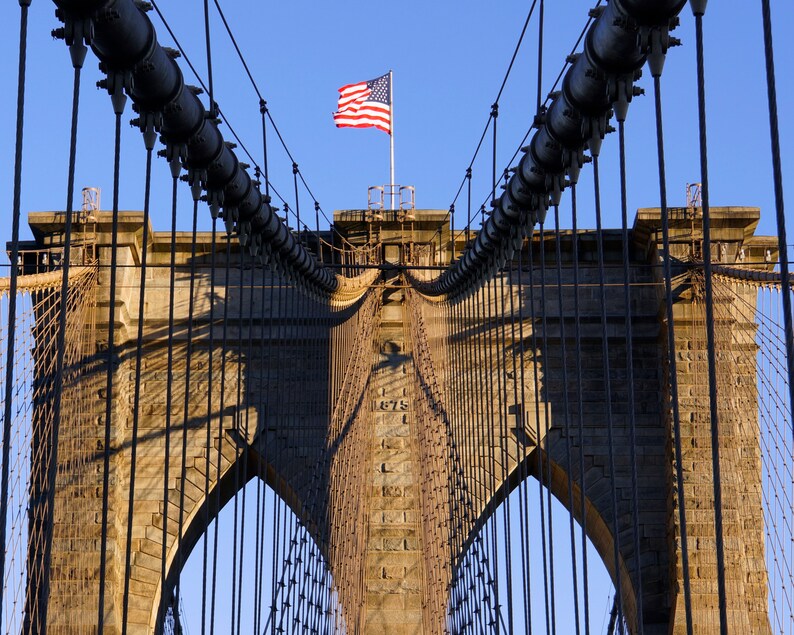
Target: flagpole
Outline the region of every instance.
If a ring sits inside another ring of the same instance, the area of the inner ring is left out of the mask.
[[[389,73],[390,93],[390,134],[390,180],[391,208],[392,210],[396,209],[395,202],[395,194],[394,187],[395,183],[394,158],[394,104],[393,81],[393,73],[390,69]]]

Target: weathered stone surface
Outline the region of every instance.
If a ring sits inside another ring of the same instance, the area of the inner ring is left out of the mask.
[[[629,378],[620,267],[608,267],[607,312],[613,434],[612,448],[607,433],[598,279],[592,234],[581,234],[579,288],[572,289],[570,234],[563,234],[560,281],[551,237],[534,240],[534,254],[545,253],[545,278],[536,266],[532,282],[544,283],[545,305],[523,272],[521,290],[506,302],[522,309],[524,358],[514,359],[515,336],[493,340],[468,361],[466,378],[450,376],[450,367],[438,359],[438,378],[472,407],[454,422],[472,503],[471,528],[478,525],[504,496],[504,483],[518,474],[539,476],[583,523],[614,579],[617,575],[611,553],[618,538],[623,602],[630,624],[636,629],[637,597],[642,593],[646,633],[684,633],[679,506],[685,505],[696,633],[718,632],[713,485],[703,309],[697,279],[681,277],[674,307],[684,478],[683,493],[676,486],[666,347],[666,323],[658,262],[660,243],[658,210],[640,210],[633,233],[631,293],[634,377]],[[128,524],[132,526],[128,633],[151,633],[159,616],[163,553],[168,588],[194,539],[204,531],[203,506],[209,502],[211,514],[251,478],[265,478],[298,511],[317,488],[311,476],[323,453],[333,404],[344,375],[345,340],[338,329],[356,310],[335,311],[319,307],[269,275],[253,279],[232,268],[228,287],[208,275],[209,236],[199,235],[189,393],[186,397],[189,277],[182,268],[176,281],[173,337],[168,338],[168,268],[149,269],[144,316],[139,316],[141,215],[122,213],[119,268],[110,454],[105,633],[119,633]],[[436,633],[442,623],[448,571],[457,556],[428,541],[428,536],[448,535],[447,513],[431,510],[422,500],[450,506],[448,494],[419,464],[420,433],[445,434],[415,390],[416,360],[404,328],[405,293],[390,295],[376,339],[369,419],[371,446],[367,458],[363,621],[366,635]],[[66,384],[53,544],[50,613],[53,632],[69,623],[89,633],[96,620],[105,424],[108,296],[106,268],[96,292],[96,320],[86,327],[86,363]],[[769,633],[752,326],[731,308],[734,301],[754,302],[752,295],[738,287],[717,301],[720,412],[720,452],[730,632]],[[728,260],[744,249],[748,262],[762,263],[767,244],[752,235],[759,215],[756,209],[713,209],[713,235]],[[701,232],[698,220],[673,213],[673,255],[683,261],[696,257]],[[503,300],[485,290],[459,308],[457,326],[485,327],[480,315],[501,315]],[[639,509],[633,505],[627,380],[634,382]],[[41,245],[48,245],[62,223],[61,216],[31,217]],[[128,519],[133,421],[137,410],[137,455],[133,515]],[[96,247],[102,263],[109,262],[109,215],[101,213]],[[447,336],[449,314],[427,308],[423,315],[432,333]],[[314,503],[312,521],[322,530],[333,516],[329,494]],[[152,263],[168,263],[167,237],[156,234],[149,246]],[[605,233],[608,264],[619,265],[621,256],[619,232]],[[626,522],[636,513],[640,521],[640,554],[636,553]],[[178,264],[189,265],[189,236],[178,236]],[[493,422],[491,438],[476,437],[474,419]],[[575,298],[581,311],[579,351],[573,345]],[[136,371],[137,325],[144,322],[140,375]],[[520,392],[528,396],[524,403],[501,399]],[[566,433],[582,418],[582,436]],[[183,440],[186,445],[185,479],[181,479]],[[324,473],[329,489],[343,485]],[[166,360],[169,349],[173,356],[171,381]],[[612,482],[617,491],[617,510],[612,508]],[[576,381],[581,376],[581,413]],[[251,281],[262,297],[249,294]],[[222,271],[225,247],[217,255]],[[571,480],[575,499],[567,498]]]

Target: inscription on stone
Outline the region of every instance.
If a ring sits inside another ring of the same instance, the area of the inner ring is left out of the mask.
[[[375,410],[380,411],[408,411],[409,407],[408,399],[382,399],[380,400],[376,400],[375,406]]]

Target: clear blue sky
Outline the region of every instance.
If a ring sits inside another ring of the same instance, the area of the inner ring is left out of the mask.
[[[280,130],[324,210],[366,206],[367,187],[388,181],[388,136],[378,130],[335,129],[331,119],[339,86],[394,71],[396,181],[416,187],[418,207],[447,209],[459,185],[490,110],[531,2],[467,3],[406,1],[401,3],[321,2],[245,3],[225,1],[224,9]],[[759,3],[714,2],[710,4],[706,25],[712,205],[759,205],[767,213],[772,207]],[[56,23],[51,2],[34,0],[31,10],[23,211],[64,208],[71,73],[66,47],[49,36]],[[692,18],[685,8],[677,34],[685,45],[670,52],[664,77],[670,204],[683,204],[685,183],[699,180]],[[99,75],[92,57],[86,64],[81,119],[94,125],[80,129],[77,187],[101,186],[105,208],[111,204],[113,115],[106,95],[92,87]],[[217,100],[256,158],[262,155],[257,100],[214,13],[213,43]],[[535,109],[536,74],[536,23],[534,19],[500,103],[498,165],[506,165],[528,127]],[[640,82],[650,93],[632,104],[628,126],[630,173],[629,208],[658,205],[650,76]],[[0,7],[9,35],[0,42],[7,97],[0,101],[0,149],[0,198],[10,209],[18,6],[9,0]],[[548,91],[583,24],[590,2],[547,2],[543,91]],[[783,27],[794,23],[792,3],[773,0],[784,149],[792,146],[794,93],[788,78],[794,60],[794,46]],[[205,75],[202,2],[162,2],[160,6],[200,72]],[[139,132],[125,127],[121,209],[141,209],[143,156]],[[606,225],[617,225],[617,176],[606,165],[616,154],[616,136],[605,142],[603,180]],[[292,196],[291,167],[271,135],[271,178],[277,189]],[[161,165],[155,191],[154,228],[167,230],[167,169]],[[491,150],[488,141],[474,170],[474,201],[486,201]],[[586,170],[579,196],[586,202],[590,171]],[[583,205],[583,225],[593,225],[590,206]],[[172,44],[153,14],[163,44]],[[181,225],[186,229],[190,212],[185,211]],[[302,209],[311,209],[302,191]],[[762,227],[771,232],[768,213]],[[790,155],[784,157],[784,168],[791,164]]]
[[[223,7],[276,122],[312,190],[329,216],[334,209],[365,207],[368,186],[388,181],[388,135],[375,130],[336,129],[331,122],[339,86],[394,71],[396,182],[416,187],[417,207],[447,209],[457,191],[494,101],[528,10],[530,1],[466,2],[405,0],[401,2],[245,2],[224,0]],[[710,2],[706,23],[711,189],[711,205],[749,205],[762,207],[761,233],[775,233],[759,2]],[[71,69],[65,45],[49,36],[56,23],[51,1],[34,0],[31,10],[22,210],[62,210],[65,204]],[[677,35],[685,44],[669,53],[664,79],[670,205],[684,205],[685,183],[700,180],[697,144],[693,19],[686,8]],[[85,70],[78,155],[76,207],[81,186],[100,186],[105,210],[111,201],[113,115],[107,95],[92,87],[100,75],[90,55]],[[255,157],[261,157],[261,134],[257,99],[213,11],[213,39],[216,99]],[[505,167],[533,119],[537,78],[537,23],[534,18],[500,103],[498,153],[500,170]],[[629,209],[659,205],[650,76],[641,80],[649,95],[634,100],[628,123]],[[0,10],[8,34],[0,42],[5,97],[0,104],[0,202],[11,210],[18,18],[17,2],[5,0]],[[794,88],[790,82],[794,45],[787,28],[794,24],[794,4],[787,0],[773,0],[785,180],[790,200],[793,195],[791,173],[794,132]],[[545,96],[586,20],[590,1],[547,1],[543,91]],[[206,78],[202,2],[161,2],[161,8],[199,71]],[[124,125],[121,209],[141,210],[144,155],[140,133]],[[613,135],[604,145],[602,182],[606,226],[619,224],[617,178],[614,168],[617,140]],[[161,160],[156,170],[152,220],[156,230],[168,230],[168,170]],[[292,168],[270,132],[271,181],[292,202]],[[488,199],[491,148],[489,138],[474,169],[474,206]],[[593,227],[590,170],[586,168],[580,186],[582,226]],[[189,229],[190,210],[184,195],[179,229]],[[10,212],[0,228],[1,241],[10,238]],[[162,44],[173,45],[153,12]],[[307,195],[300,191],[304,219],[311,208]],[[202,228],[209,228],[209,213],[201,215]],[[458,211],[465,210],[465,198],[459,199]],[[562,218],[570,213],[564,198]]]

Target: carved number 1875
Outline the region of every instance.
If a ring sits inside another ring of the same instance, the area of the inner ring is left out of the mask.
[[[387,411],[407,411],[409,406],[408,401],[405,399],[396,400],[393,399],[389,400],[380,400],[378,403],[378,410]]]

